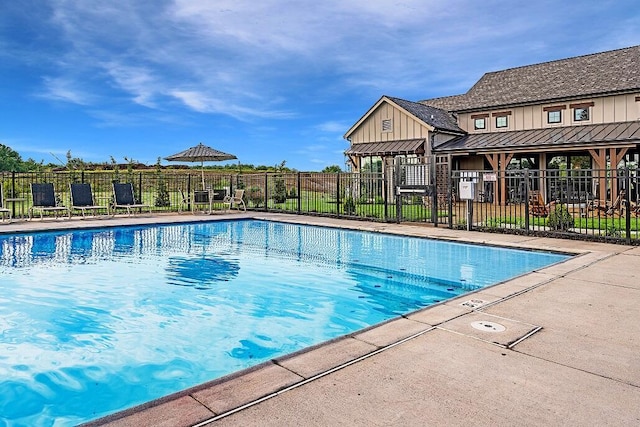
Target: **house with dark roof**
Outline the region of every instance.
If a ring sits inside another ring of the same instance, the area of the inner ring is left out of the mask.
[[[345,137],[352,144],[345,153],[354,171],[367,170],[368,166],[390,164],[399,156],[448,156],[452,168],[462,170],[488,170],[497,172],[515,168],[545,170],[561,164],[568,168],[608,169],[631,163],[640,166],[640,46],[626,48],[486,73],[467,93],[415,102],[384,96],[346,132]],[[502,185],[501,202],[507,185]]]

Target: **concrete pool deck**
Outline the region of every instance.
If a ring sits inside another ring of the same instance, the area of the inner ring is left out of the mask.
[[[578,241],[462,231],[420,225],[386,224],[256,212],[244,214],[135,216],[101,220],[41,220],[0,225],[0,232],[27,231],[137,224],[182,222],[243,217],[339,227],[493,245],[572,252],[580,255],[561,263],[414,313],[378,326],[288,357],[281,358],[240,373],[103,419],[93,425],[136,426],[359,425],[472,425],[476,426],[547,425],[640,425],[640,247],[604,244]]]

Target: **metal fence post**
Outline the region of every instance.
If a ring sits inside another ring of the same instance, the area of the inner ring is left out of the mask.
[[[187,208],[188,211],[191,211],[191,186],[192,177],[190,173],[188,174],[187,185],[187,194],[186,196],[188,201]]]
[[[524,171],[524,184],[525,182],[524,188],[525,192],[524,197],[525,209],[524,207],[525,222],[524,226],[526,230],[527,234],[529,234],[530,227],[529,204],[529,180],[530,176],[528,167]]]
[[[399,190],[401,173],[401,161],[396,161],[395,166],[394,189],[394,193],[396,209],[396,222],[400,223],[402,219],[402,200],[401,193],[397,190]]]
[[[447,172],[448,179],[448,183],[445,194],[446,194],[448,207],[448,224],[450,229],[454,228],[453,227],[453,216],[452,189],[454,185],[453,171],[449,167]],[[436,187],[436,194],[437,192],[437,185]]]
[[[296,182],[297,188],[297,211],[299,215],[301,212],[301,173],[297,171],[297,184]]]
[[[626,237],[625,241],[629,246],[631,243],[631,216],[630,193],[631,185],[630,170],[626,165],[624,171],[625,187],[626,191],[624,193],[624,197],[622,202],[624,206],[625,210],[625,232]]]
[[[383,198],[384,222],[388,222],[388,194],[389,190],[388,185],[387,174],[385,173],[382,178],[383,184]]]
[[[340,216],[340,203],[341,199],[340,192],[340,174],[336,172],[336,214]]]
[[[431,220],[435,227],[439,226],[438,225],[438,199],[437,172],[436,168],[437,163],[435,155],[431,155],[429,161],[429,186],[432,189],[431,194],[432,204],[431,216]]]
[[[16,190],[15,187],[15,176],[16,172],[12,170],[11,175],[11,192],[10,197],[12,198],[16,198],[17,196]],[[15,218],[16,211],[15,206],[16,202],[12,203],[12,217]],[[24,208],[24,204],[22,208],[23,210]]]
[[[265,211],[268,211],[268,204],[267,206],[268,200],[268,173],[265,173],[265,177],[264,188],[265,189],[264,194],[264,199]]]

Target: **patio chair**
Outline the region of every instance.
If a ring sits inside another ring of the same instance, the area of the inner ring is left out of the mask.
[[[96,217],[96,210],[103,209],[108,212],[108,206],[103,206],[95,204],[91,186],[89,183],[70,183],[71,205],[71,210],[80,210],[84,219],[87,210],[92,211],[92,215]]]
[[[133,209],[139,209],[141,213],[143,209],[147,208],[150,214],[151,212],[151,206],[143,203],[136,203],[132,183],[115,183],[114,181],[113,186],[114,197],[113,212],[114,216],[117,212],[117,209],[126,209],[129,216],[133,214]]]
[[[70,218],[71,212],[69,208],[65,206],[59,206],[57,203],[53,183],[31,183],[32,205],[28,210],[29,221],[33,218],[34,211],[39,211],[42,220],[44,212],[53,212],[56,218],[57,218],[59,212],[66,212],[68,217]]]
[[[4,201],[2,184],[0,182],[0,213],[2,213],[2,221],[3,223],[8,215],[9,224],[11,222],[12,218],[12,214],[11,210],[5,207]]]
[[[598,199],[594,199],[589,202],[587,206],[587,212],[597,212],[598,216],[604,215],[605,216],[611,216],[615,214],[622,216],[624,209],[624,202],[625,190],[621,190],[613,204],[609,204],[607,201],[603,201]]]
[[[208,206],[209,210],[208,212],[210,213],[212,209],[212,200],[210,197],[210,192],[207,190],[198,190],[194,191],[192,195],[188,195],[181,189],[180,191],[182,199],[181,203],[179,207],[179,212],[182,212],[184,206],[191,206],[191,210],[194,215],[197,207],[198,206]]]
[[[530,190],[528,200],[529,198],[529,215],[536,217],[547,217],[549,214],[551,203],[547,204],[544,203],[544,200],[539,190]]]
[[[239,210],[241,205],[243,209],[246,212],[246,207],[245,203],[243,199],[245,189],[236,189],[234,195],[230,196],[226,196],[223,200],[223,204],[227,206],[227,211],[235,206]]]

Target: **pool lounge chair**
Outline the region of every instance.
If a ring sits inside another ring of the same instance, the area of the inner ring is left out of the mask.
[[[65,206],[59,206],[57,203],[53,183],[31,183],[32,205],[28,210],[29,221],[33,218],[34,211],[39,211],[42,220],[44,212],[53,212],[56,218],[57,218],[59,212],[65,212],[70,219],[71,213],[69,208]]]
[[[142,209],[148,209],[149,213],[151,213],[151,207],[152,206],[140,203],[136,203],[132,183],[113,183],[114,200],[113,209],[114,216],[118,208],[126,209],[128,214],[132,216],[133,212],[132,209],[139,209],[142,213]]]
[[[227,206],[227,211],[235,206],[239,211],[241,205],[243,209],[246,212],[246,207],[245,203],[243,199],[244,193],[244,189],[236,189],[233,196],[226,196],[223,201],[223,204]]]
[[[587,206],[587,212],[596,212],[598,217],[603,216],[611,216],[616,215],[622,216],[624,212],[624,204],[625,190],[621,190],[616,199],[611,205],[607,201],[603,201],[598,199],[594,199],[589,202]]]
[[[4,200],[2,184],[0,184],[0,212],[2,215],[2,222],[4,222],[8,215],[9,224],[11,222],[12,218],[12,214],[11,210],[5,207]]]
[[[87,210],[91,211],[93,216],[96,216],[96,211],[102,209],[106,210],[108,214],[108,206],[95,205],[95,203],[90,183],[70,183],[71,203],[71,210],[80,210],[84,219]]]

